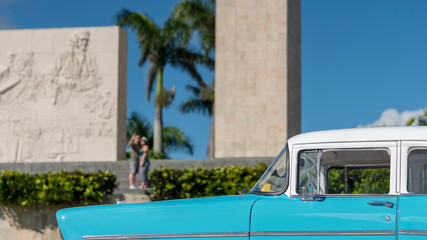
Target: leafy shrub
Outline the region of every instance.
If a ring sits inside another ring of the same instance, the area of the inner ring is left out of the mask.
[[[17,171],[6,171],[2,170],[0,173],[0,203],[5,204],[14,204],[22,206],[36,205],[40,204],[45,206],[63,203],[82,203],[87,204],[90,202],[102,202],[103,196],[107,196],[112,194],[115,188],[117,188],[116,177],[112,172],[108,171],[102,172],[84,173],[80,170],[69,172],[63,171],[52,173],[30,175],[30,174]]]
[[[267,166],[261,162],[254,166],[231,166],[210,168],[202,167],[195,169],[187,169],[164,168],[156,169],[149,174],[151,181],[152,191],[148,193],[151,201],[160,200],[214,196],[237,194],[238,191],[253,186],[266,170]]]
[[[165,154],[163,153],[157,152],[157,153],[152,150],[149,150],[149,159],[167,159]]]
[[[390,169],[356,169],[348,172],[348,193],[353,194],[385,194],[389,192],[390,176]],[[342,194],[346,193],[345,188],[344,169],[334,169],[329,171],[329,193],[336,194]]]

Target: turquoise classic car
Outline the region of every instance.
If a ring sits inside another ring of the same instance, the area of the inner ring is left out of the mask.
[[[92,239],[149,239],[246,240],[317,239],[373,239],[377,240],[394,239],[427,239],[427,209],[423,203],[427,203],[427,127],[397,127],[395,128],[372,128],[322,131],[302,134],[291,138],[276,159],[257,183],[248,193],[241,195],[165,201],[135,204],[120,204],[64,209],[57,212],[57,220],[64,240]]]

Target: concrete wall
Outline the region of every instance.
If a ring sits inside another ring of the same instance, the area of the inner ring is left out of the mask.
[[[110,161],[124,158],[126,141],[126,103],[127,33],[118,27],[107,27],[10,30],[0,30],[0,162],[37,162],[44,161],[51,162],[74,161]]]
[[[216,0],[216,33],[215,112],[215,157],[244,157],[275,156],[283,147],[288,138],[300,132],[301,117],[301,76],[300,67],[301,55],[300,50],[301,38],[300,33],[301,25],[300,20],[301,4],[300,0]]]
[[[56,212],[60,209],[80,206],[78,205],[60,205],[58,206],[51,206],[47,207],[43,206],[35,207],[7,206],[0,206],[0,240],[10,240],[59,240],[59,231],[56,219]],[[119,201],[126,200],[128,203],[143,202],[149,201],[147,197],[139,192],[134,194],[121,194],[106,198],[104,198],[104,204],[115,204]]]

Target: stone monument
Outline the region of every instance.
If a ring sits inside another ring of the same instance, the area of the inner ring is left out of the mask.
[[[215,84],[215,158],[232,157],[248,157],[275,156],[284,146],[288,138],[300,132],[301,118],[301,16],[301,0],[216,0],[216,61]]]
[[[127,33],[118,27],[106,27],[12,30],[0,30],[0,162],[95,161],[111,161],[125,158],[126,132],[126,93]]]

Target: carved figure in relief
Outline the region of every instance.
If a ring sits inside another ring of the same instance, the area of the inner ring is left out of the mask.
[[[90,31],[82,31],[73,35],[70,39],[70,49],[66,52],[61,54],[58,59],[54,70],[52,83],[54,86],[54,104],[63,104],[67,103],[72,95],[77,95],[82,92],[85,92],[91,89],[97,88],[101,84],[102,80],[98,73],[97,66],[95,58],[88,56],[87,51],[90,38]]]
[[[69,49],[58,55],[56,61],[50,66],[48,71],[37,71],[36,60],[46,60],[30,51],[15,52],[9,55],[9,62],[0,67],[0,132],[9,140],[0,142],[0,161],[30,162],[43,160],[60,161],[72,159],[82,151],[82,143],[94,138],[114,138],[116,125],[107,120],[117,116],[117,101],[111,93],[100,87],[103,81],[97,67],[96,59],[88,54],[88,49],[91,33],[85,30],[77,32],[69,38]],[[89,113],[77,116],[74,112],[83,111]],[[55,116],[60,113],[60,118],[49,119],[50,115]],[[47,103],[42,111],[38,111],[40,105]],[[13,111],[3,108],[8,106],[13,107]],[[32,104],[38,99],[38,103]]]
[[[113,126],[110,124],[112,123],[104,122],[100,125],[99,134],[99,136],[113,136]]]
[[[26,92],[25,91],[28,85],[35,81],[35,76],[33,67],[34,65],[33,56],[33,52],[24,52],[22,53],[14,53],[9,55],[9,64],[5,69],[0,72],[0,102],[6,102],[8,103],[18,99],[22,100],[25,96]]]
[[[8,157],[15,162],[23,162],[34,161],[36,157],[42,156],[43,150],[39,145],[40,135],[40,129],[35,125],[34,120],[31,116],[26,116],[19,114],[12,114],[9,119],[10,127],[10,133],[11,133],[9,141],[10,143],[9,147],[12,149],[12,155]]]
[[[99,115],[98,116],[104,119],[108,119],[111,118],[113,109],[114,109],[115,103],[114,99],[112,97],[110,92],[107,92],[107,93],[102,102],[100,110],[101,110]]]
[[[15,116],[12,115],[9,120],[11,128],[10,148],[12,149],[13,155],[9,157],[15,162],[28,162],[37,161],[41,159],[45,160],[50,159],[55,159],[55,161],[60,161],[74,154],[78,153],[78,134],[75,133],[73,123],[63,124],[61,122],[53,121],[45,121],[37,123],[35,117]]]
[[[112,117],[114,108],[116,104],[116,103],[115,99],[111,96],[111,92],[108,92],[104,94],[100,94],[99,92],[95,91],[90,93],[85,94],[84,98],[80,98],[86,110],[91,113],[96,113],[99,118],[108,119]]]

